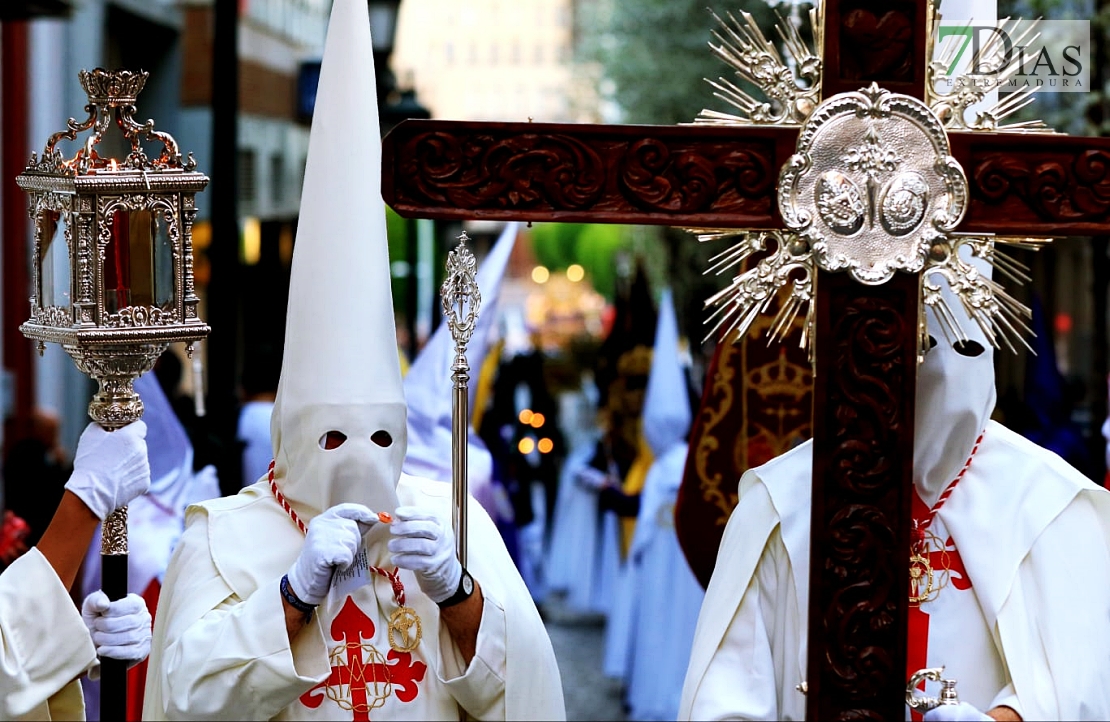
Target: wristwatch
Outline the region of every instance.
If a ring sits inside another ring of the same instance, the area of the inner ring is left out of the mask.
[[[472,578],[467,570],[463,568],[458,588],[452,596],[438,603],[438,605],[441,609],[457,605],[465,601],[470,598],[474,591],[474,583]]]

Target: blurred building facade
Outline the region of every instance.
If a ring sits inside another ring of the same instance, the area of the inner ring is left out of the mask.
[[[467,0],[405,0],[401,3],[391,67],[400,88],[413,90],[436,119],[535,122],[600,122],[597,68],[583,65],[576,50],[582,36],[579,28],[581,0]],[[547,324],[538,321],[537,303],[545,309],[552,305],[551,287],[535,283],[530,275],[537,262],[531,251],[528,229],[523,229],[502,288],[503,324],[514,352],[530,346],[527,329],[538,330]],[[462,225],[481,247],[499,234],[502,222],[475,221]],[[436,244],[441,248],[451,247],[459,228],[454,224],[436,224]],[[422,339],[430,328],[427,317],[418,318],[417,335]],[[438,269],[424,269],[424,274],[438,273]]]
[[[298,116],[298,77],[304,62],[320,59],[331,0],[239,0],[239,139],[238,172],[240,216],[262,220],[289,219],[297,216],[304,162],[307,154],[309,124]],[[213,0],[191,0],[181,5],[183,71],[180,77],[180,106],[187,126],[199,131],[198,137],[189,136],[189,147],[203,150],[207,157],[211,148],[212,60],[214,13]],[[255,248],[246,248],[242,251],[248,263],[254,258]],[[198,198],[201,219],[206,217],[207,203]]]
[[[580,35],[577,29],[579,0],[405,0],[401,7],[392,66],[401,87],[412,87],[435,117],[456,120],[599,122],[596,74],[576,63],[574,49]]]

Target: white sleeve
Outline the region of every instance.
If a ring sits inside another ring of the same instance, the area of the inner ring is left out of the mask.
[[[768,539],[754,574],[721,643],[713,656],[692,707],[690,718],[698,720],[782,720],[779,708],[779,681],[775,677],[782,660],[777,665],[772,643],[777,635],[777,610],[787,607],[783,598],[786,585],[780,583],[781,576],[790,574],[786,552],[778,526]]]
[[[66,589],[46,559],[37,548],[33,548],[0,574],[0,719],[18,718],[41,705],[97,662],[96,653],[90,635]]]
[[[461,707],[473,718],[485,720],[506,720],[505,691],[506,665],[507,661],[506,644],[507,624],[504,606],[482,587],[483,609],[474,656],[468,665],[464,665],[464,661],[445,624],[440,623],[440,664],[436,672],[440,682],[444,684]]]
[[[165,716],[170,719],[271,719],[330,673],[324,634],[316,618],[298,634],[292,645],[288,637],[278,579],[263,585],[244,600],[235,595],[218,573],[208,548],[206,516],[198,513],[185,530],[166,576],[167,584],[160,598],[158,616],[167,615],[169,619],[159,619],[154,642],[163,646],[159,667],[149,673],[158,674]]]
[[[1081,492],[1039,536],[1022,563],[998,620],[1005,662],[1011,677],[1012,694],[1002,693],[993,702],[1011,707],[1026,719],[1110,720],[1110,686],[1105,681],[1110,661],[1110,519],[1104,490]]]

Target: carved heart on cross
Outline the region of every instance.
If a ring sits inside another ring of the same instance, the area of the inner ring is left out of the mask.
[[[842,60],[852,59],[854,67],[845,67],[846,75],[855,75],[858,80],[867,80],[881,75],[888,76],[891,69],[898,70],[900,65],[912,69],[910,58],[913,34],[911,18],[903,11],[889,10],[879,15],[867,9],[855,9],[845,14],[842,21],[841,44],[847,51]]]

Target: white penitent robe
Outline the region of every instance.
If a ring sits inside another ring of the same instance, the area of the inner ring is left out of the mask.
[[[920,607],[928,618],[927,662],[953,671],[961,698],[984,710],[1000,704],[1012,707],[1025,719],[1110,719],[1110,687],[1105,681],[1110,663],[1110,496],[1054,455],[991,421],[969,469],[937,515],[938,527],[951,537],[971,588],[961,590],[953,580],[935,601]],[[730,574],[714,574],[703,604],[683,691],[680,719],[804,719],[805,699],[794,687],[805,679],[810,505],[811,443],[806,443],[742,477],[739,502],[726,527],[719,558],[730,565]]]
[[[611,611],[614,581],[619,565],[619,530],[613,514],[603,515],[598,510],[598,489],[577,480],[578,473],[588,467],[597,450],[597,438],[591,437],[574,447],[561,468],[550,544],[546,562],[548,591],[566,591],[566,607],[575,613],[590,614],[607,614]]]
[[[580,583],[583,576],[592,580],[592,574],[583,574],[583,567],[588,565],[592,569],[593,565],[597,520],[596,493],[583,488],[575,479],[576,473],[587,466],[596,449],[596,439],[590,437],[571,448],[560,470],[549,545],[545,561],[547,592],[567,592],[573,586]]]
[[[332,593],[291,645],[286,632],[279,582],[301,550],[303,536],[262,482],[236,495],[191,508],[185,531],[165,577],[156,620],[143,719],[281,719],[286,720],[459,719],[459,706],[478,719],[563,719],[565,714],[558,668],[541,619],[491,520],[476,502],[469,503],[469,570],[481,587],[485,602],[475,656],[466,669],[432,601],[422,594],[413,573],[401,570],[408,605],[421,617],[422,641],[413,653],[392,652],[385,636],[389,617],[396,607],[390,586],[384,579],[356,589],[349,596]],[[435,511],[444,523],[450,524],[450,485],[402,474],[397,490],[400,503]],[[369,547],[370,563],[389,568],[383,542]]]
[[[84,706],[78,677],[97,663],[97,657],[90,635],[75,605],[53,569],[37,548],[33,548],[0,574],[0,719],[67,720],[84,720]]]
[[[638,568],[635,595],[638,601],[633,622],[633,635],[628,695],[631,717],[638,720],[674,720],[678,713],[683,677],[689,657],[699,610],[704,597],[704,591],[686,562],[674,528],[674,508],[685,467],[687,444],[681,443],[673,446],[654,463],[647,476],[630,556]]]
[[[636,618],[639,600],[636,594],[639,576],[639,570],[630,557],[620,565],[616,574],[611,606],[608,612],[605,634],[605,651],[602,662],[602,668],[605,675],[614,679],[618,679],[625,685],[629,683],[631,669]],[[606,532],[615,538],[619,536],[619,520],[613,512],[606,512]]]

